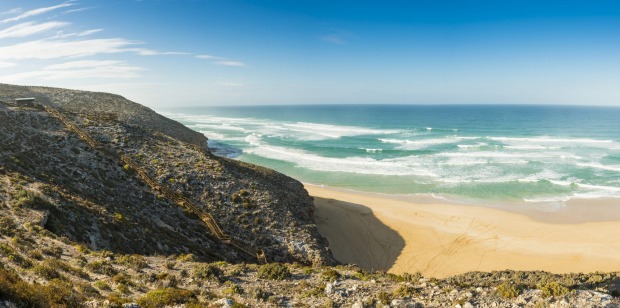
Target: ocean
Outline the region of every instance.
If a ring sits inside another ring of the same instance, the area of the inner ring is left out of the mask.
[[[360,191],[402,195],[421,195],[475,203],[489,204],[521,202],[551,206],[561,205],[572,199],[620,198],[620,108],[600,107],[505,105],[308,105],[304,106],[265,106],[178,108],[165,110],[161,113],[205,134],[214,153],[271,168],[307,183]]]

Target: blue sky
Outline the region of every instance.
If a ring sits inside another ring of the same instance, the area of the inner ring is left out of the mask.
[[[46,0],[1,0],[0,5],[0,82],[33,85],[44,85],[113,92],[152,107],[192,105],[378,103],[403,104],[454,104],[469,103],[620,105],[620,1],[440,1],[334,1],[312,0],[239,1],[233,0],[93,0],[58,1]]]

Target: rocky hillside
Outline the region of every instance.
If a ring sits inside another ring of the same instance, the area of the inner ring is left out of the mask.
[[[0,290],[0,307],[118,307],[130,303],[130,307],[162,307],[166,305],[192,307],[234,306],[267,307],[273,306],[418,307],[472,306],[491,307],[615,307],[619,305],[620,276],[616,274],[560,275],[520,272],[474,273],[440,280],[413,275],[396,275],[367,272],[352,266],[328,267],[335,263],[314,224],[312,200],[299,182],[271,170],[215,156],[205,149],[206,138],[143,107],[115,95],[47,88],[0,85],[0,116]],[[190,200],[214,218],[225,233],[252,247],[263,249],[271,265],[256,265],[256,259],[219,240],[199,217],[153,188],[127,164],[119,159],[120,155],[129,156],[154,183]],[[94,148],[59,119],[41,108],[18,107],[11,104],[15,97],[36,97],[38,103],[52,105],[95,140],[100,147]]]
[[[114,94],[44,87],[28,87],[0,84],[0,101],[9,102],[18,97],[35,97],[37,102],[61,108],[65,111],[85,115],[114,115],[119,121],[159,132],[181,141],[193,144],[207,150],[207,138],[202,134],[194,131],[175,121],[162,116],[146,107]]]
[[[174,137],[179,131],[195,133],[175,122],[166,119],[163,124],[146,124],[140,120],[162,117],[149,110],[113,95],[56,89],[4,86],[2,97],[19,97],[36,96],[40,104],[54,104],[71,121],[86,131],[109,151],[130,156],[159,183],[194,201],[207,212],[212,214],[225,233],[263,250],[272,261],[324,264],[334,262],[314,226],[312,200],[299,182],[272,171],[214,156],[197,144],[187,143]],[[43,110],[23,108],[8,108],[0,116],[0,139],[3,145],[0,156],[5,172],[28,179],[25,192],[47,202],[37,207],[47,219],[50,231],[95,249],[107,249],[115,252],[149,254],[191,253],[197,256],[234,261],[248,258],[213,240],[209,231],[197,217],[185,212],[174,202],[157,194],[127,169],[119,159],[92,148],[73,132],[68,131],[63,123]],[[164,130],[171,123],[180,127],[172,132]],[[81,108],[81,101],[87,106],[92,108]]]

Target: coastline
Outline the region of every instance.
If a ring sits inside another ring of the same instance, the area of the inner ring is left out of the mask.
[[[620,225],[616,218],[620,217],[620,209],[613,209],[614,200],[592,201],[584,207],[585,200],[574,201],[555,213],[524,209],[518,211],[511,207],[505,209],[471,205],[456,205],[437,199],[393,196],[346,191],[305,184],[306,189],[315,199],[317,224],[319,231],[329,242],[334,256],[341,262],[358,264],[361,268],[384,270],[395,273],[420,272],[424,275],[440,278],[472,271],[515,270],[541,270],[558,273],[606,271],[620,271],[620,243],[615,236],[620,233]]]

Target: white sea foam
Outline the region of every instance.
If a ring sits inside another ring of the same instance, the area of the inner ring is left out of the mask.
[[[198,131],[210,139],[217,139],[221,140],[226,139],[226,136],[222,135],[222,134],[210,131],[202,130]]]
[[[399,144],[397,149],[402,150],[417,150],[426,148],[430,146],[442,144],[448,144],[455,143],[459,141],[459,139],[454,137],[445,137],[447,138],[425,139],[412,140],[406,139],[401,139],[379,138],[378,140],[384,143]]]
[[[519,137],[487,137],[487,139],[503,142],[505,141],[512,142],[510,141],[523,142],[528,142],[551,143],[581,143],[585,144],[586,143],[590,143],[597,144],[602,143],[606,144],[613,143],[613,140],[606,140],[583,138],[558,138],[546,137],[540,136],[542,137],[523,138]]]
[[[563,203],[572,199],[574,197],[562,195],[558,195],[556,196],[548,196],[532,198],[523,198],[523,201],[531,203],[554,203],[558,202],[559,203]]]
[[[612,140],[581,138],[557,138],[540,136],[542,137],[521,138],[519,137],[486,137],[487,140],[497,141],[503,144],[504,148],[516,150],[555,150],[563,148],[603,148],[607,149],[616,147],[618,144]]]
[[[383,149],[377,148],[360,148],[366,151],[368,153],[378,153],[383,151]]]
[[[565,175],[566,174],[556,172],[552,170],[546,169],[542,171],[535,174],[532,174],[518,179],[518,182],[525,183],[536,183],[544,180],[549,181],[558,180],[564,177]]]
[[[400,158],[382,160],[378,160],[370,158],[355,157],[339,158],[326,157],[306,152],[306,151],[281,147],[261,144],[259,136],[251,135],[246,138],[246,141],[254,146],[246,150],[246,152],[268,158],[292,163],[299,167],[305,168],[318,171],[343,172],[365,174],[388,175],[412,175],[430,177],[437,177],[434,173],[413,160]]]
[[[320,132],[336,136],[350,136],[367,135],[390,134],[394,134],[402,132],[401,130],[377,129],[361,127],[322,124],[302,122],[293,123],[293,124],[286,123],[284,126],[297,129],[302,131],[311,132]]]
[[[253,146],[261,146],[260,137],[260,135],[256,134],[250,134],[252,135],[248,135],[245,139],[246,142]]]
[[[213,124],[205,124],[199,123],[201,124],[197,124],[191,125],[192,129],[194,127],[201,129],[201,128],[205,128],[213,130],[220,130],[233,131],[244,132],[248,132],[248,130],[242,127],[235,126],[228,124],[219,124],[221,125]]]
[[[475,144],[457,144],[457,148],[458,147],[462,149],[479,149],[479,148],[484,146],[488,146],[488,144],[483,142],[479,142]]]
[[[605,170],[610,171],[620,172],[620,166],[614,165],[603,165],[599,163],[577,163],[576,165],[583,167],[588,167],[592,168]]]
[[[560,147],[549,146],[535,145],[517,145],[511,146],[505,145],[507,146],[502,146],[506,149],[517,150],[558,150],[562,148]]]
[[[430,177],[437,176],[427,169],[412,163],[408,164],[394,160],[378,160],[370,158],[351,157],[345,158],[335,158],[325,157],[309,153],[301,150],[291,149],[280,147],[263,145],[259,147],[248,149],[246,151],[253,154],[272,159],[290,162],[299,167],[318,171],[341,172],[364,174],[387,175],[399,175],[397,176],[412,175]]]

